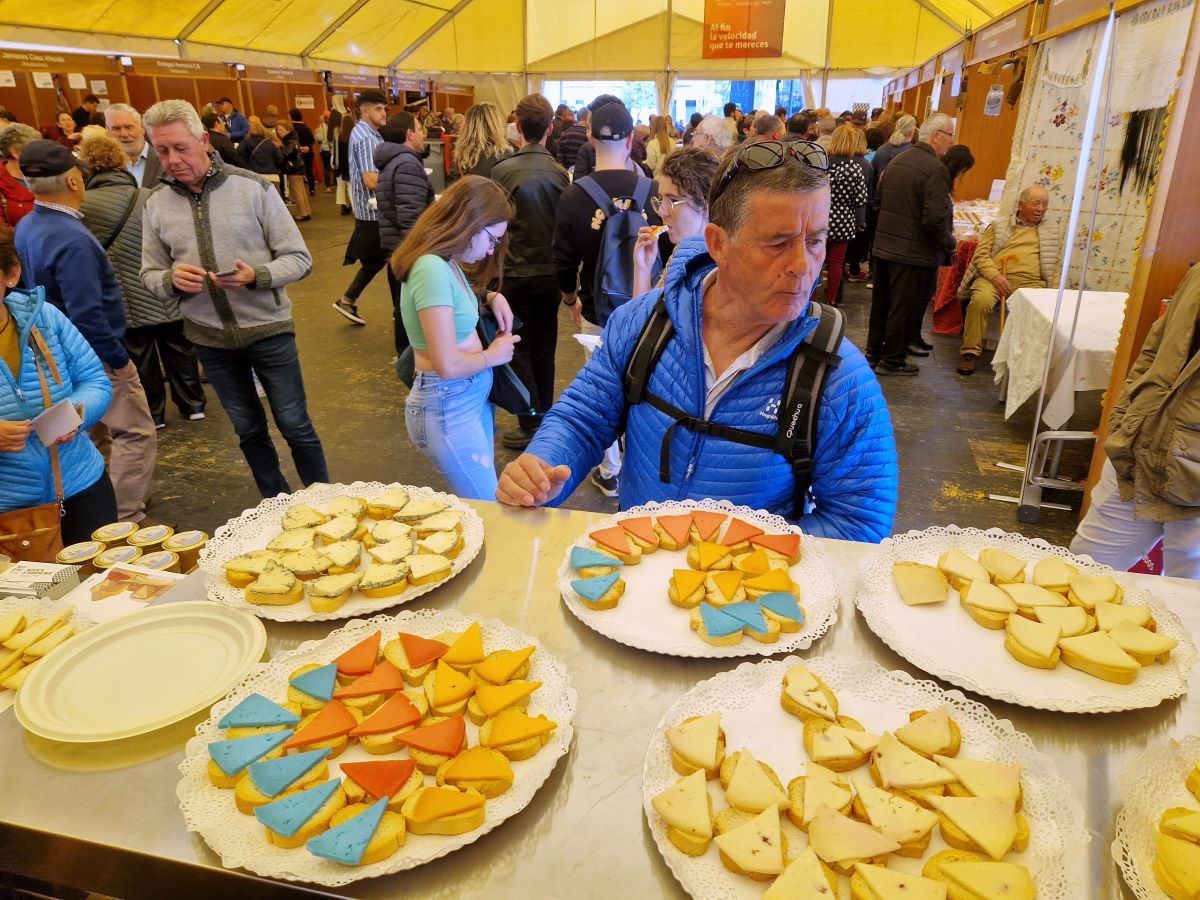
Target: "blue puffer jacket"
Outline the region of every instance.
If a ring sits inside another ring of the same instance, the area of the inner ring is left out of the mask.
[[[69,498],[94,484],[104,471],[104,460],[85,432],[97,423],[110,406],[112,387],[101,363],[87,341],[62,313],[46,302],[43,288],[12,291],[3,299],[14,319],[23,353],[16,375],[0,360],[0,419],[15,421],[31,420],[45,409],[33,352],[29,343],[30,330],[35,323],[51,351],[63,382],[60,387],[47,370],[46,374],[53,404],[69,396],[73,404],[83,407],[83,424],[75,438],[59,447],[65,497]],[[0,452],[0,512],[52,502],[56,493],[48,450],[33,433],[21,453]]]
[[[813,508],[795,522],[806,532],[821,537],[877,542],[891,533],[897,502],[897,457],[890,419],[879,385],[859,350],[846,339],[839,348],[843,363],[830,374],[820,404],[812,486]],[[789,463],[776,453],[677,428],[671,439],[671,484],[663,484],[658,477],[661,441],[671,419],[644,402],[627,411],[625,457],[620,484],[621,508],[656,501],[718,497],[792,518],[794,482]],[[618,308],[607,323],[600,348],[546,416],[527,452],[552,464],[569,466],[573,475],[556,502],[561,502],[600,460],[604,449],[614,441],[626,416],[621,382],[628,358],[661,290],[657,289]],[[678,245],[667,273],[666,306],[677,331],[650,379],[650,391],[691,414],[703,418],[705,387],[701,325],[702,281],[714,265],[701,238],[691,238]],[[711,420],[749,430],[774,435],[788,358],[797,343],[816,326],[816,318],[803,315],[789,325],[782,338],[751,369],[741,375],[716,404]]]

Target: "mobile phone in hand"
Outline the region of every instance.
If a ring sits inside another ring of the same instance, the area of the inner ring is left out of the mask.
[[[215,276],[220,278],[229,277],[238,274],[238,269],[236,266],[228,270],[214,273]]]

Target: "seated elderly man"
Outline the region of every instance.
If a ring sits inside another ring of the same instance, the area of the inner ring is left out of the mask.
[[[1015,290],[1025,287],[1044,287],[1054,279],[1054,267],[1059,258],[1060,238],[1057,232],[1041,227],[1048,205],[1048,194],[1044,188],[1032,185],[1021,192],[1015,215],[994,222],[985,231],[959,287],[958,299],[969,302],[965,315],[964,332],[958,375],[972,375],[975,371],[989,317],[999,301],[1008,297]]]
[[[761,142],[744,146],[721,162],[709,193],[710,221],[703,234],[678,243],[663,286],[618,307],[607,322],[600,347],[547,415],[527,451],[506,467],[498,483],[497,500],[514,506],[558,505],[585,478],[617,435],[625,434],[625,458],[619,493],[621,508],[654,501],[721,498],[789,517],[811,535],[877,542],[891,533],[897,500],[897,460],[891,421],[879,386],[860,351],[842,336],[841,312],[809,303],[824,257],[830,205],[826,154],[806,142]]]

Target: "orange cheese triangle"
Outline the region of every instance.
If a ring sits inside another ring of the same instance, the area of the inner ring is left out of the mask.
[[[643,542],[653,547],[658,546],[659,538],[653,527],[653,520],[649,517],[636,517],[621,520],[619,524],[624,530],[633,535]]]
[[[389,662],[385,659],[377,665],[373,671],[358,678],[350,684],[336,689],[334,695],[339,698],[344,697],[348,698],[369,696],[375,694],[399,691],[404,690],[404,681],[400,672]]]
[[[512,777],[512,770],[505,759],[497,759],[493,753],[485,748],[477,746],[468,749],[454,758],[443,774],[444,780],[448,782],[463,781],[506,780]]]
[[[704,541],[698,545],[697,552],[701,569],[706,570],[710,569],[722,558],[728,556],[731,552],[729,548],[720,544]]]
[[[788,574],[787,570],[781,569],[773,569],[748,579],[744,583],[746,587],[767,591],[778,591],[789,592],[793,590],[794,584]]]
[[[396,693],[360,724],[350,731],[350,735],[356,737],[394,732],[420,722],[423,717],[421,713],[403,693]]]
[[[735,517],[731,520],[720,543],[728,546],[732,546],[763,534],[763,529]]]
[[[749,575],[753,575],[765,573],[771,568],[769,558],[763,550],[759,549],[736,558],[733,564],[735,569]]]
[[[361,787],[372,797],[376,799],[393,796],[410,780],[416,764],[413,759],[400,759],[363,762],[347,762],[340,765],[341,773],[351,779]]]
[[[476,684],[466,676],[451,667],[442,658],[437,664],[433,695],[433,702],[435,706],[441,707],[461,701],[470,696]]]
[[[284,750],[320,743],[347,735],[357,726],[358,722],[345,706],[338,699],[333,699],[323,707],[309,723],[298,731],[282,745]]]
[[[482,794],[465,792],[449,787],[429,787],[421,791],[414,803],[411,815],[412,822],[425,823],[451,817],[477,809],[485,804]]]
[[[515,681],[500,685],[477,685],[476,690],[476,697],[480,706],[488,717],[494,716],[502,710],[514,705],[527,696],[531,695],[542,683],[538,681]]]
[[[713,582],[722,595],[727,600],[732,601],[742,581],[742,573],[737,571],[730,570],[721,572],[713,573],[711,576]]]
[[[411,668],[419,668],[441,657],[448,650],[448,645],[442,642],[407,633],[400,633],[398,637]]]
[[[679,595],[685,598],[704,586],[706,572],[688,569],[683,571],[678,569],[673,572],[672,580]]]
[[[381,638],[380,632],[376,632],[348,650],[334,660],[340,674],[351,675],[365,675],[374,669],[378,654]]]
[[[522,741],[551,732],[556,728],[556,724],[542,715],[532,718],[523,709],[510,709],[504,710],[493,718],[490,736],[485,746],[492,747],[499,747]]]
[[[692,515],[692,523],[702,541],[706,541],[713,538],[727,517],[722,514],[699,510],[693,510]]]
[[[598,544],[621,555],[626,555],[630,553],[629,537],[624,529],[619,526],[614,526],[609,528],[598,530],[590,533],[589,537]]]
[[[790,558],[799,552],[801,536],[795,533],[788,533],[784,534],[763,534],[750,538],[750,543],[755,546],[765,548]]]
[[[453,757],[462,749],[465,739],[465,721],[462,716],[456,716],[433,724],[395,735],[396,741],[415,749],[437,755]]]
[[[687,543],[693,518],[691,513],[684,515],[658,516],[655,519],[656,523],[673,539],[675,543],[681,546]]]
[[[485,680],[494,684],[500,684],[508,681],[530,658],[535,648],[530,646],[519,650],[511,651],[505,650],[494,653],[488,658],[474,667],[475,673]]]
[[[471,666],[483,660],[485,656],[480,628],[478,622],[474,622],[454,641],[441,657],[441,661],[454,666]]]

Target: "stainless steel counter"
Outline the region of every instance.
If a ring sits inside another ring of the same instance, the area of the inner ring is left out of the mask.
[[[573,748],[524,811],[473,845],[415,870],[326,892],[348,896],[478,897],[499,898],[685,896],[653,845],[641,809],[641,774],[648,737],[666,709],[696,682],[739,664],[739,660],[703,661],[656,656],[613,643],[579,623],[559,601],[554,575],[568,545],[601,515],[571,511],[515,511],[490,503],[474,503],[485,523],[486,548],[460,576],[415,603],[494,617],[535,636],[565,664],[579,696]],[[198,836],[187,833],[174,796],[184,745],[205,713],[152,735],[106,745],[63,745],[25,734],[12,712],[0,715],[0,870],[121,897],[272,896],[305,890],[226,869]],[[1088,898],[1121,896],[1123,889],[1109,853],[1117,804],[1116,781],[1127,759],[1154,738],[1200,732],[1200,695],[1195,694],[1148,711],[1094,716],[1055,714],[984,700],[998,717],[1008,718],[1054,758],[1085,809],[1092,838],[1088,861]],[[856,655],[922,676],[867,631],[852,607],[857,560],[870,549],[864,545],[829,541],[841,586],[840,619],[808,654]],[[1131,575],[1179,614],[1194,635],[1200,635],[1200,586],[1190,582]],[[275,653],[324,635],[339,623],[267,623],[269,652]],[[203,581],[194,576],[179,585],[180,600],[202,597]]]

